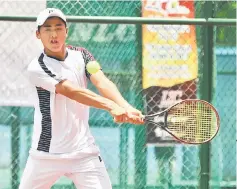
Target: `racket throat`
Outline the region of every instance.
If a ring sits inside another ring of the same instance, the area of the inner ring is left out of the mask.
[[[162,128],[166,130],[167,124],[167,112],[162,112],[162,113],[154,117],[154,122],[156,123]]]

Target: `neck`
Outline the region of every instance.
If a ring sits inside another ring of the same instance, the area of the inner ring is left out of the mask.
[[[55,58],[59,60],[65,60],[66,56],[66,47],[64,44],[62,48],[59,52],[53,52],[48,49],[45,48],[44,51],[47,56]]]

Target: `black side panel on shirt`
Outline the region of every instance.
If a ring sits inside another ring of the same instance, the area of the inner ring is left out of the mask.
[[[49,152],[52,135],[52,124],[50,106],[50,92],[46,90],[39,87],[36,87],[38,95],[40,111],[42,115],[41,125],[42,129],[38,145],[37,150],[47,152]],[[42,53],[38,60],[39,63],[41,67],[44,71],[46,73],[51,77],[55,78],[56,80],[56,75],[54,74],[48,69],[43,61],[44,54]]]
[[[86,66],[90,61],[94,61],[95,60],[91,53],[85,49],[82,49],[82,55]],[[88,72],[86,68],[85,67],[85,72],[88,79],[90,79],[91,74]]]
[[[47,152],[49,152],[52,135],[52,123],[50,109],[50,92],[41,88],[37,87],[36,87],[39,99],[39,105],[42,116],[41,125],[42,129],[39,142],[38,145],[37,150]]]
[[[60,82],[61,81],[63,80],[59,78],[48,69],[43,61],[44,55],[43,53],[42,53],[39,58],[38,60],[39,64],[44,71],[46,73],[51,77]]]

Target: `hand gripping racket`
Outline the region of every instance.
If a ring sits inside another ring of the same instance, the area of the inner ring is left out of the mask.
[[[209,103],[203,100],[190,99],[188,100],[184,100],[179,102],[165,110],[161,112],[145,116],[144,121],[147,123],[152,123],[157,126],[166,131],[180,142],[191,144],[200,144],[205,143],[213,139],[216,135],[219,129],[220,120],[218,113],[214,107]]]

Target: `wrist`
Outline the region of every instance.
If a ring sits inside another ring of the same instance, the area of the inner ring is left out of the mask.
[[[110,112],[115,109],[117,109],[115,108],[119,106],[114,102],[113,101],[109,102],[109,103],[107,107],[107,111]]]
[[[122,106],[125,110],[126,110],[130,108],[131,108],[133,107],[129,104],[127,103]]]

